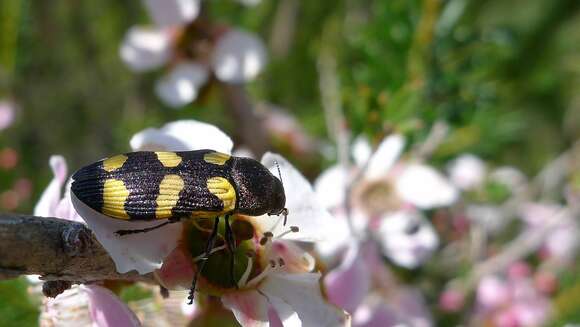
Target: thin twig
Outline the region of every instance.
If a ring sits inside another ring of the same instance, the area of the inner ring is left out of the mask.
[[[228,111],[233,117],[243,142],[258,158],[268,150],[270,146],[270,139],[268,134],[261,124],[261,121],[256,114],[252,103],[243,85],[237,84],[219,83],[222,93],[224,97],[224,101],[229,110]]]

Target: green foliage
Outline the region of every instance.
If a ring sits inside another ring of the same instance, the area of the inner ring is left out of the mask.
[[[120,291],[119,297],[125,302],[137,301],[149,298],[151,298],[153,295],[151,290],[143,288],[137,284],[122,288],[121,293]]]
[[[28,282],[23,278],[0,282],[0,326],[4,326],[8,327],[13,326],[38,326],[39,304],[36,299],[30,298],[27,291],[28,287]]]

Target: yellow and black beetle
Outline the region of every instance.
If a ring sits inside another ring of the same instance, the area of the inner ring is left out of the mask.
[[[181,152],[153,152],[145,151],[122,154],[98,161],[82,168],[73,175],[72,191],[77,198],[91,208],[111,218],[134,221],[168,220],[161,224],[147,229],[119,230],[116,234],[121,235],[146,232],[183,219],[214,218],[214,227],[206,245],[205,258],[208,256],[215,242],[220,216],[225,216],[225,235],[227,246],[232,256],[230,271],[233,279],[234,258],[233,254],[235,243],[229,220],[230,215],[238,213],[254,216],[287,214],[284,189],[281,180],[272,175],[269,170],[256,160],[250,158],[236,157],[210,150],[197,150]],[[202,270],[205,260],[201,260],[194,278],[190,296],[192,300],[198,272]]]

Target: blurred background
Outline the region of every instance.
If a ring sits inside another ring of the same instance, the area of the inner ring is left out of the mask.
[[[194,119],[215,124],[233,138],[235,145],[259,156],[266,150],[281,152],[312,180],[344,154],[340,144],[364,134],[374,146],[392,132],[404,133],[410,145],[424,143],[436,123],[445,124],[446,136],[430,154],[429,163],[444,170],[449,161],[467,152],[476,155],[490,166],[516,166],[526,175],[535,176],[546,164],[573,146],[580,137],[580,2],[576,0],[481,0],[298,1],[290,0],[237,2],[229,0],[203,1],[200,17],[172,37],[173,56],[150,70],[131,65],[131,57],[123,47],[135,47],[128,32],[135,26],[154,25],[146,7],[140,1],[50,1],[0,0],[0,211],[29,213],[52,177],[47,161],[53,153],[65,156],[71,170],[111,154],[130,151],[128,139],[139,131],[180,119]],[[214,43],[226,29],[242,29],[263,42],[264,57],[258,75],[230,84],[216,71],[196,85],[195,95],[173,101],[165,96],[159,84],[183,57],[208,59],[202,42]],[[0,282],[0,326],[37,326],[40,299],[28,296],[25,279]],[[576,264],[560,278],[558,291],[550,295],[556,305],[565,298],[569,308],[580,308],[580,266]],[[558,325],[564,322],[580,322],[580,310],[561,309],[544,323]],[[435,324],[452,325],[460,319],[434,308]],[[437,306],[437,295],[427,296],[428,305]],[[202,45],[194,49],[187,44],[188,36]],[[563,195],[553,194],[552,199],[561,200]],[[421,272],[432,277],[435,273]]]

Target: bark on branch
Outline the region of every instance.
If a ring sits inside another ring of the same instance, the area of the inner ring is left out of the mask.
[[[113,261],[88,228],[82,224],[66,220],[22,215],[6,214],[0,213],[0,280],[18,277],[20,275],[36,274],[46,281],[61,281],[73,283],[85,283],[104,280],[121,280],[155,282],[152,274],[140,275],[135,272],[121,274],[117,272]]]

